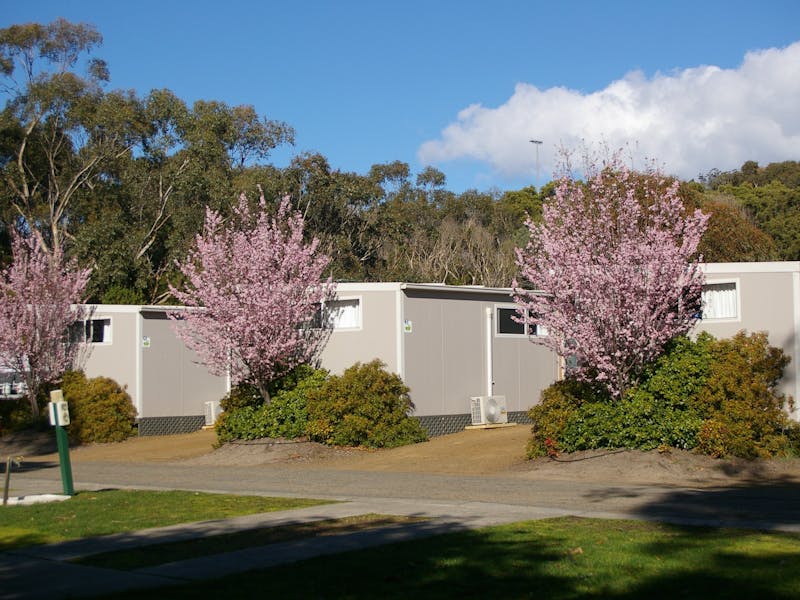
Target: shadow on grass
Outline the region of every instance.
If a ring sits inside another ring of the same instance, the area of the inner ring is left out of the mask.
[[[800,592],[800,537],[796,534],[772,533],[743,529],[686,527],[661,525],[664,534],[656,540],[640,545],[638,550],[644,556],[664,563],[666,572],[645,573],[632,589],[609,597],[631,600],[638,598],[689,598],[772,599],[779,600],[797,598]]]
[[[545,598],[552,599],[594,597],[623,599],[646,598],[772,598],[780,600],[795,598],[800,586],[800,538],[734,530],[694,528],[635,522],[565,519],[524,523],[477,531],[460,532],[324,557],[170,589],[170,598],[216,598],[222,595],[228,599],[255,597],[304,598],[415,598]]]
[[[48,543],[50,541],[46,535],[36,532],[27,531],[19,532],[11,531],[13,532],[0,532],[0,552],[3,552],[29,546],[35,546]]]

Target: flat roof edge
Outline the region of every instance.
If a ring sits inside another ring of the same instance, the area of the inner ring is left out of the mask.
[[[183,311],[189,308],[181,305],[139,305],[117,304],[82,304],[86,307],[96,312],[117,313],[163,312],[174,311]]]
[[[481,286],[463,286],[440,284],[408,283],[404,283],[400,286],[402,290],[421,291],[434,291],[451,292],[471,294],[497,294],[510,295],[514,292],[512,288],[504,288]]]
[[[785,273],[800,272],[800,261],[776,261],[772,262],[746,262],[724,263],[702,263],[701,268],[707,274],[728,274],[740,272],[741,273]]]

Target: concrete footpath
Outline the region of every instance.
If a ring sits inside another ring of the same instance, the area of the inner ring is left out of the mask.
[[[0,599],[50,599],[98,596],[126,590],[156,588],[215,578],[255,569],[260,569],[310,558],[458,531],[514,522],[570,515],[600,518],[630,518],[631,514],[560,509],[477,502],[430,502],[372,498],[368,500],[325,505],[303,509],[186,524],[27,548],[0,554]],[[369,513],[422,517],[428,520],[337,535],[303,539],[126,571],[78,565],[69,561],[95,554],[169,542],[191,540],[208,536],[266,527],[273,527],[360,515]],[[787,529],[800,531],[800,526]]]
[[[640,519],[694,525],[747,527],[800,533],[800,486],[783,482],[760,482],[738,487],[699,489],[572,481],[533,480],[526,474],[497,477],[282,469],[278,468],[197,467],[174,465],[147,466],[117,463],[76,465],[76,488],[81,491],[114,488],[175,489],[275,496],[298,496],[336,500],[341,503],[296,510],[173,526],[0,553],[0,599],[70,598],[105,595],[124,590],[155,588],[218,577],[314,557],[451,532],[505,523],[569,515],[600,518]],[[80,566],[68,561],[98,553],[257,528],[352,516],[369,513],[424,517],[428,520],[352,533],[304,539],[129,571]],[[43,464],[11,477],[14,495],[60,492],[59,469]]]
[[[125,590],[155,588],[214,578],[255,569],[265,568],[315,557],[426,537],[440,534],[513,522],[567,515],[574,511],[484,503],[426,503],[387,499],[370,499],[301,509],[180,525],[27,548],[0,554],[0,599],[53,599],[103,595]],[[349,533],[280,543],[127,571],[121,571],[73,564],[69,561],[95,554],[169,542],[191,540],[208,536],[266,527],[273,527],[360,515],[369,513],[422,517],[428,520]],[[625,515],[598,514],[593,516],[624,518]]]

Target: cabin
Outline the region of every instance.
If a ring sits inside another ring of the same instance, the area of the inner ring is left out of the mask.
[[[211,375],[198,358],[174,333],[175,322],[169,319],[165,306],[93,305],[91,315],[86,324],[86,340],[90,350],[84,369],[88,377],[106,376],[125,386],[137,410],[139,435],[161,435],[199,430],[206,422],[207,403],[219,401],[229,390],[228,378]]]
[[[706,278],[703,294],[704,310],[702,319],[697,326],[697,331],[707,331],[718,338],[730,337],[742,330],[750,332],[767,332],[770,344],[781,349],[791,358],[779,387],[781,392],[800,401],[800,261],[781,262],[737,263],[710,263],[703,265]],[[800,420],[800,407],[794,409],[793,418]]]
[[[471,423],[471,397],[504,396],[509,422],[528,422],[527,410],[538,401],[541,391],[562,376],[562,363],[554,353],[536,342],[548,333],[516,322],[511,289],[477,286],[395,283],[339,283],[336,298],[326,306],[333,329],[319,359],[320,365],[337,374],[357,362],[383,361],[388,369],[400,375],[410,390],[416,416],[432,436],[458,431]],[[87,330],[87,341],[92,347],[85,369],[88,376],[109,376],[127,387],[139,414],[139,435],[165,434],[196,430],[215,416],[219,401],[231,387],[227,377],[212,376],[175,334],[164,306],[96,305]],[[695,331],[705,330],[717,337],[728,337],[741,330],[768,332],[770,343],[783,349],[792,359],[781,384],[782,392],[800,399],[800,262],[772,262],[768,263],[718,263],[705,265],[704,314]]]
[[[546,331],[533,331],[512,319],[516,311],[509,289],[474,286],[454,286],[402,283],[342,283],[337,286],[337,298],[333,304],[332,334],[321,355],[321,365],[337,374],[356,362],[367,362],[378,357],[392,371],[399,374],[409,388],[416,415],[431,435],[454,432],[471,423],[470,398],[480,396],[505,396],[509,421],[527,422],[527,410],[538,401],[540,392],[559,377],[559,360],[555,354],[543,346],[531,343],[529,337],[546,336]]]

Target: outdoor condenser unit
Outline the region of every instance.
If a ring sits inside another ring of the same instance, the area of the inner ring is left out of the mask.
[[[210,401],[205,403],[205,425],[210,426],[214,425],[221,411],[220,405],[220,401]]]
[[[499,424],[508,422],[506,399],[505,396],[480,396],[476,397],[471,397],[471,416],[473,425]]]

